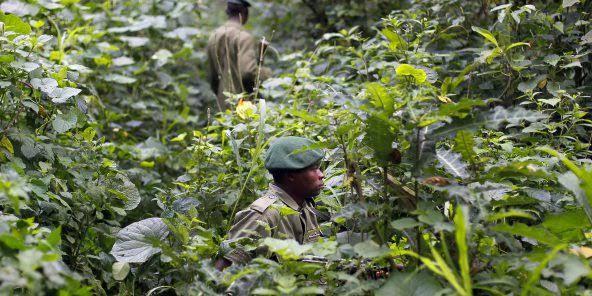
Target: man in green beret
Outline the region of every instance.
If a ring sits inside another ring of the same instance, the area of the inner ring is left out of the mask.
[[[227,0],[227,7],[226,12],[229,19],[225,24],[215,30],[210,37],[207,46],[207,55],[209,67],[208,74],[212,89],[216,94],[219,111],[225,111],[228,107],[224,91],[232,94],[245,93],[251,94],[256,86],[258,81],[262,81],[270,77],[271,73],[270,69],[263,66],[263,56],[268,45],[264,40],[260,43],[242,26],[248,22],[250,2],[243,0]]]
[[[322,150],[308,148],[314,143],[310,140],[299,137],[283,137],[275,140],[268,149],[265,160],[265,167],[273,177],[273,181],[264,195],[253,202],[248,208],[237,213],[233,225],[228,234],[228,240],[223,243],[223,257],[216,261],[216,268],[221,270],[233,264],[244,264],[251,260],[252,256],[265,251],[260,248],[254,252],[249,252],[242,248],[244,244],[260,238],[270,237],[284,239],[293,239],[302,244],[316,241],[322,234],[319,228],[312,198],[318,195],[324,186],[323,181],[324,176],[318,165],[324,156]],[[283,211],[283,216],[279,209],[288,209]]]

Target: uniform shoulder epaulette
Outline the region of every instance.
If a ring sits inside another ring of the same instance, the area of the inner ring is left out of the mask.
[[[260,213],[262,213],[277,200],[276,199],[273,195],[269,195],[267,194],[262,197],[261,197],[256,200],[251,204],[250,208]]]

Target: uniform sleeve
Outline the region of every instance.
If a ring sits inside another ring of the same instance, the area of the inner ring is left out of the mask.
[[[245,249],[245,245],[259,239],[271,236],[271,230],[266,216],[250,208],[245,210],[238,212],[233,225],[229,232],[228,240],[224,242],[228,250],[223,256],[234,263],[242,264],[251,260],[253,254]]]
[[[208,68],[208,79],[213,92],[217,94],[220,81],[219,82],[218,72],[216,68],[217,58],[215,55],[216,49],[214,44],[214,40],[215,36],[212,36],[209,41],[207,46]]]
[[[258,73],[259,56],[260,52],[259,53],[260,48],[257,44],[256,40],[250,34],[244,33],[243,34],[240,39],[241,41],[238,56],[238,63],[243,85],[246,91],[253,91],[255,86]],[[262,81],[268,78],[271,73],[270,69],[262,66],[259,78]]]

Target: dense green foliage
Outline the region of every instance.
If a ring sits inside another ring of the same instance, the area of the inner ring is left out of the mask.
[[[206,1],[26,1],[8,0],[0,5],[0,294],[49,295],[219,294],[228,288],[264,295],[302,294],[393,295],[590,295],[592,224],[591,104],[592,86],[592,2],[588,0],[538,1],[529,4],[488,1],[356,1],[261,1],[254,6],[252,25],[256,32],[273,35],[272,42],[282,52],[268,58],[276,76],[262,83],[260,91],[265,100],[238,103],[238,96],[232,100],[233,109],[217,114],[209,109],[215,99],[204,79],[204,45],[210,30],[222,21],[217,4]],[[326,238],[310,246],[271,238],[259,241],[278,257],[277,261],[262,258],[218,272],[211,265],[235,213],[261,195],[270,179],[262,165],[263,154],[271,139],[281,135],[300,135],[316,140],[328,153],[324,165],[326,189],[318,198],[319,209],[331,217],[322,222]],[[391,269],[389,276],[374,276],[378,269]],[[327,260],[300,260],[315,255]]]

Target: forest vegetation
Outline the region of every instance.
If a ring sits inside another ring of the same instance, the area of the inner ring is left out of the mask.
[[[205,48],[210,32],[225,20],[223,0],[5,0],[0,3],[0,295],[217,295],[231,286],[243,292],[266,295],[592,295],[592,99],[592,0],[507,1],[503,0],[367,0],[254,0],[248,30],[272,43],[265,59],[274,76],[260,84],[261,99],[243,101],[239,95],[230,98],[230,109],[219,113],[206,77]],[[260,196],[271,180],[262,163],[269,142],[282,135],[306,136],[327,153],[323,165],[326,187],[316,200],[320,211],[327,215],[322,224],[325,237],[312,245],[270,238],[259,240],[278,260],[260,257],[243,266],[232,266],[221,272],[212,267],[235,213]]]

